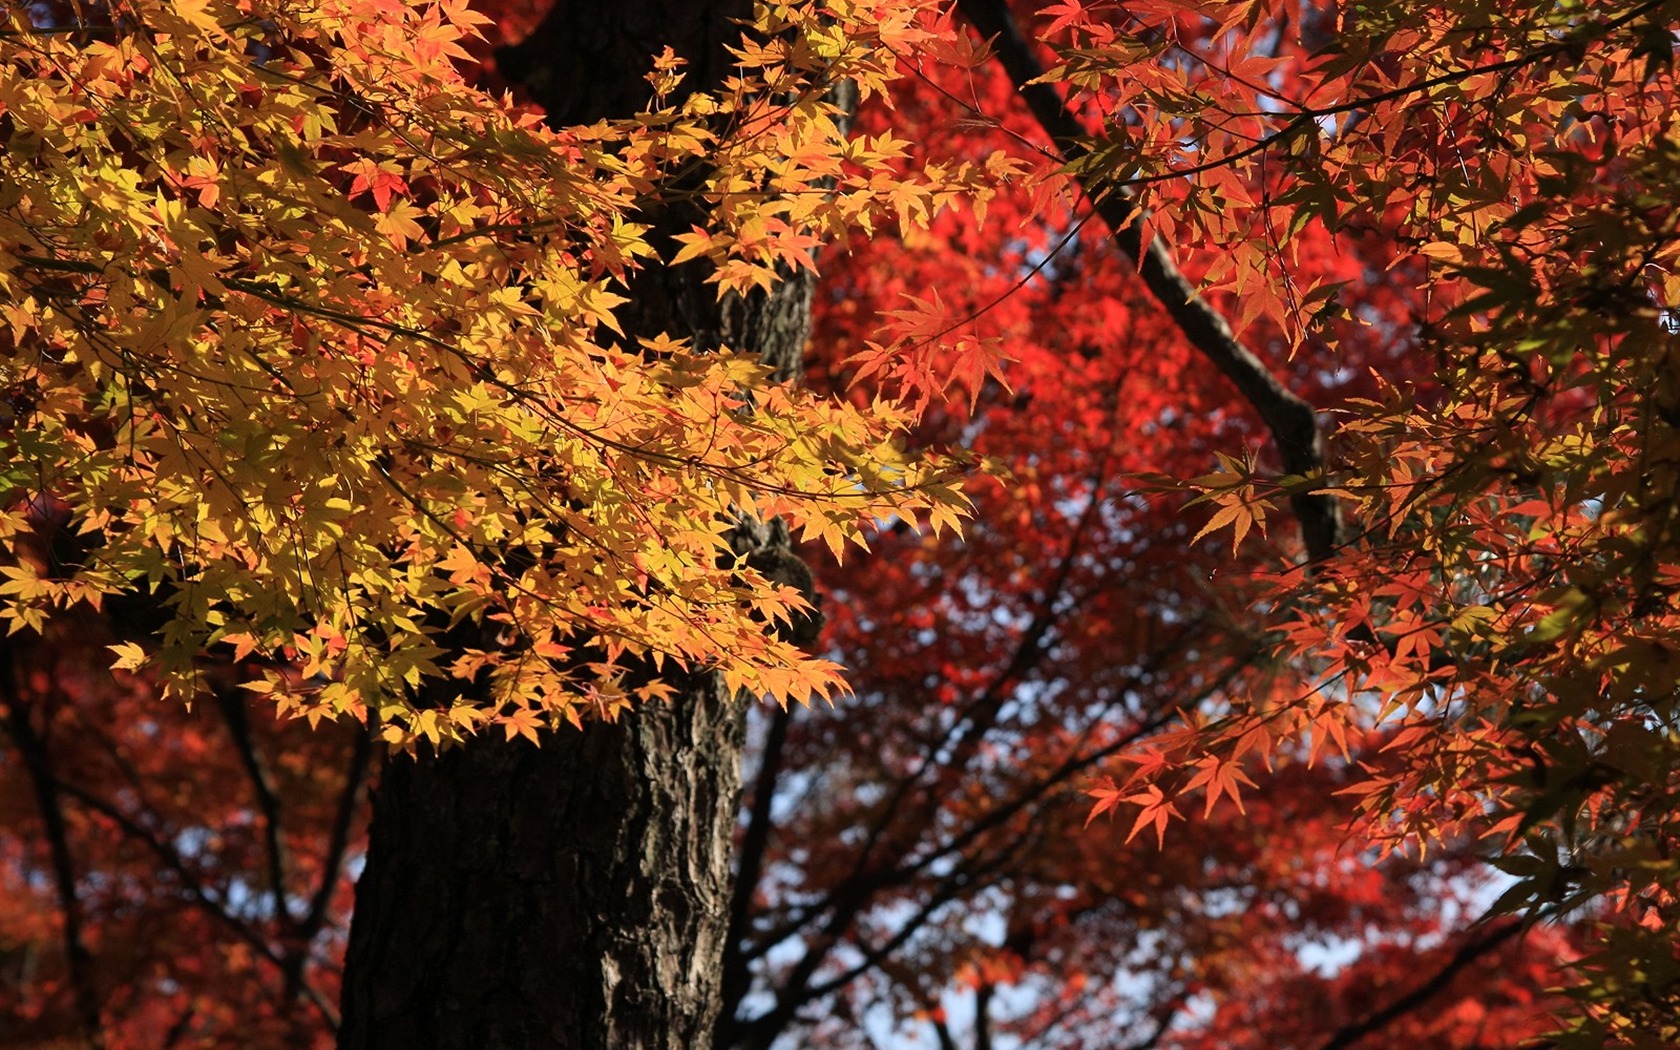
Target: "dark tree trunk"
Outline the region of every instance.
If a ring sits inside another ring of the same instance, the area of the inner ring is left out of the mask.
[[[722,957],[730,903],[730,843],[738,799],[744,705],[709,674],[682,681],[675,701],[634,711],[617,723],[552,734],[538,748],[489,736],[443,755],[389,761],[376,793],[367,864],[359,881],[347,959],[340,1047],[346,1050],[487,1050],[633,1048],[692,1050],[708,1045],[720,1002]],[[690,61],[690,84],[705,88],[721,78],[748,3],[665,0],[561,0],[529,42],[497,56],[504,76],[524,84],[557,126],[634,113],[646,100],[649,57],[668,44]],[[631,335],[670,331],[705,349],[722,345],[756,351],[787,377],[796,376],[809,321],[810,278],[794,277],[772,295],[719,302],[699,267],[653,268],[639,276],[620,320]],[[744,525],[735,541],[742,552],[764,554],[787,541],[783,529]],[[666,230],[687,229],[694,214],[644,216]]]
[[[346,973],[343,1048],[687,1048],[704,1046],[717,1009],[729,882],[729,831],[735,812],[740,741],[739,703],[720,695],[707,675],[670,705],[579,732],[553,734],[539,747],[484,738],[437,759],[392,761],[379,788],[367,867],[359,884]]]

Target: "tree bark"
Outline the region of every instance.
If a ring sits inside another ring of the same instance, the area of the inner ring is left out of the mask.
[[[729,879],[729,837],[739,785],[740,707],[708,675],[695,680],[673,704],[575,732],[553,734],[539,747],[487,737],[436,758],[392,761],[378,791],[367,867],[359,883],[347,969],[342,1048],[687,1048],[705,1045],[718,1005]]]
[[[344,981],[341,1050],[699,1048],[709,1044],[718,1009],[730,900],[730,846],[740,787],[745,703],[726,694],[717,675],[685,677],[673,702],[636,710],[617,723],[552,734],[538,747],[490,735],[442,755],[400,756],[390,760],[377,787],[366,867],[358,883]],[[729,68],[723,45],[738,38],[747,2],[680,3],[675,0],[560,0],[529,41],[496,55],[503,75],[524,85],[557,126],[631,114],[647,102],[649,57],[668,45],[689,61],[689,83],[699,89],[716,84]],[[650,267],[636,277],[620,321],[631,338],[667,330],[704,349],[725,345],[757,352],[785,378],[795,378],[808,329],[812,284],[806,274],[791,275],[774,293],[719,301],[700,266]],[[760,557],[787,546],[786,530],[748,523],[734,537],[738,551]],[[695,215],[672,212],[643,217],[668,233],[687,229]]]

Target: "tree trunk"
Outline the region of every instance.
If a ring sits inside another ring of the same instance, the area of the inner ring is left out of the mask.
[[[630,712],[619,722],[550,734],[539,748],[490,735],[443,755],[390,760],[376,791],[366,868],[358,883],[345,972],[341,1050],[695,1048],[707,1046],[720,1003],[721,965],[730,901],[730,845],[738,798],[745,706],[711,674],[681,680],[675,701]],[[647,101],[649,58],[668,44],[689,61],[690,83],[700,89],[717,83],[729,66],[724,44],[737,38],[746,2],[683,3],[676,0],[560,0],[529,41],[496,57],[504,75],[525,85],[556,126],[632,114]],[[756,351],[785,377],[794,378],[809,325],[810,277],[794,275],[773,293],[719,303],[700,266],[652,267],[638,276],[619,319],[631,336],[669,331],[704,349],[723,345]],[[761,555],[786,544],[785,530],[744,525],[736,538],[739,551]],[[668,232],[687,229],[694,213],[644,216]]]
[[[717,1009],[729,882],[729,838],[738,787],[741,708],[706,676],[690,684],[679,701],[578,732],[552,734],[539,747],[487,737],[437,758],[390,762],[378,792],[367,867],[358,886],[347,968],[342,1048],[687,1048],[704,1046]]]

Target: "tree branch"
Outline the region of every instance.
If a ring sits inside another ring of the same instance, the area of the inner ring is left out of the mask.
[[[366,784],[372,761],[373,750],[371,732],[364,726],[357,729],[350,762],[321,867],[320,880],[307,912],[299,924],[299,934],[306,941],[311,941],[326,923],[331,902],[349,845],[354,819],[361,806],[361,793]]]
[[[0,641],[0,700],[5,703],[7,728],[29,772],[50,853],[61,918],[64,949],[74,1001],[86,1039],[93,1050],[103,1050],[105,1045],[99,1000],[91,971],[92,958],[82,935],[83,919],[68,831],[57,782],[52,771],[45,737],[36,731],[23,702],[14,644],[9,639]]]
[[[1196,696],[1170,704],[1120,738],[1088,752],[1074,754],[1027,789],[966,826],[960,834],[919,856],[905,857],[897,867],[871,877],[856,875],[841,882],[798,926],[803,926],[820,914],[829,916],[805,946],[805,955],[796,962],[781,987],[775,990],[776,1006],[750,1021],[737,1021],[731,1032],[746,1046],[759,1050],[770,1046],[803,1005],[836,992],[882,962],[905,944],[943,906],[981,885],[1025,845],[1020,837],[989,857],[983,855],[981,837],[1045,797],[1050,790],[1171,721],[1228,682],[1241,664],[1236,663]],[[882,891],[912,883],[944,858],[955,858],[953,866],[920,896],[923,903],[882,945],[857,944],[862,960],[822,982],[815,982],[816,973]]]
[[[947,770],[965,768],[1013,692],[1008,688],[1035,668],[1049,653],[1045,641],[1064,615],[1055,608],[1066,591],[1078,555],[1101,502],[1092,500],[1071,532],[1055,576],[1046,587],[1037,612],[1021,634],[1008,661],[964,707],[939,737],[927,743],[914,768],[896,783],[893,791],[877,808],[878,818],[872,823],[848,873],[835,884],[843,888],[862,878],[883,836],[903,814],[902,806],[926,774],[937,767]],[[747,962],[762,955],[828,909],[839,894],[834,893],[794,916],[761,940],[744,958]],[[951,756],[942,763],[938,757],[949,750]],[[930,807],[925,803],[919,810],[925,815]],[[1093,480],[1100,483],[1102,471]]]
[[[1523,930],[1524,924],[1519,920],[1514,919],[1489,928],[1480,936],[1466,941],[1439,971],[1418,988],[1363,1018],[1332,1033],[1319,1050],[1346,1050],[1368,1035],[1377,1031],[1418,1007],[1447,987],[1455,976],[1472,963],[1492,951]]]
[[[730,1046],[740,1022],[735,1010],[750,984],[749,960],[742,947],[750,931],[752,902],[762,873],[763,860],[769,844],[775,788],[781,771],[791,711],[784,706],[772,715],[754,783],[747,827],[741,841],[727,937],[723,954],[722,1003],[713,1045]]]
[[[975,995],[975,1050],[993,1050],[993,1043],[989,1008],[996,986],[994,982],[984,981],[977,987]]]
[[[1324,440],[1311,405],[1290,390],[1235,335],[1226,319],[1196,295],[1196,287],[1181,273],[1166,246],[1156,237],[1143,244],[1145,212],[1126,188],[1097,188],[1081,176],[1079,182],[1111,231],[1119,248],[1136,264],[1145,285],[1190,342],[1232,382],[1268,428],[1287,474],[1311,476],[1322,472],[1325,460]],[[1050,83],[1038,82],[1044,71],[1020,32],[1004,0],[959,0],[958,7],[981,34],[991,39],[998,60],[1065,162],[1073,162],[1089,153],[1081,141],[1088,136]],[[1332,496],[1299,492],[1290,498],[1309,558],[1316,561],[1332,553],[1341,534],[1340,509]]]
[[[292,923],[285,887],[286,851],[280,828],[280,799],[252,737],[249,714],[240,697],[231,689],[216,689],[215,695],[223,721],[228,729],[237,755],[250,780],[263,825],[265,876],[270,884],[270,899],[276,923],[283,929]]]
[[[200,876],[170,844],[112,803],[67,781],[53,778],[54,789],[110,820],[123,832],[147,848],[178,878],[189,899],[206,914],[220,923],[262,958],[284,973],[286,969],[286,957],[246,921],[233,913],[211,893]],[[332,1028],[336,1029],[339,1021],[337,1010],[319,989],[305,981],[298,990],[302,997],[312,1004]]]

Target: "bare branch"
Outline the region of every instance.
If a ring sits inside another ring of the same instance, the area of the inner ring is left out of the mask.
[[[312,940],[325,924],[330,908],[332,895],[342,871],[344,858],[348,850],[354,819],[362,803],[362,794],[371,768],[373,751],[371,734],[366,727],[361,727],[356,734],[343,788],[322,863],[319,883],[306,914],[299,924],[299,934],[306,941]]]
[[[275,919],[283,928],[293,921],[287,902],[285,879],[287,863],[286,851],[280,828],[280,799],[273,785],[272,779],[252,737],[249,714],[241,698],[231,688],[215,690],[219,711],[233,741],[236,753],[249,778],[263,824],[266,876],[270,886],[270,899]]]

